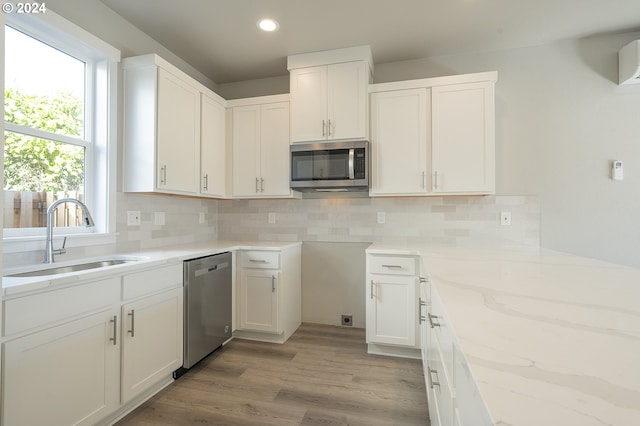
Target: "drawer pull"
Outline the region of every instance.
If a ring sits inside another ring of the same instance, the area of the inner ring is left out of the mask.
[[[373,299],[374,297],[373,289],[374,287],[374,282],[372,279],[370,282],[370,299]]]
[[[272,275],[272,292],[275,292],[276,287],[275,284],[275,277],[276,276]]]
[[[133,308],[129,314],[127,315],[131,317],[131,329],[127,331],[131,334],[131,337],[134,337],[135,317],[135,312]]]
[[[429,282],[429,278],[427,277],[419,277],[419,282],[422,283],[427,283]]]
[[[426,301],[423,301],[420,296],[419,301],[419,308],[418,312],[419,324],[422,324],[426,319],[427,318],[423,315],[422,314],[422,307],[425,306],[426,306]]]
[[[402,269],[402,266],[400,265],[390,265],[382,264],[384,265],[380,265],[385,268],[398,269]]]
[[[440,389],[440,384],[437,370],[433,369],[429,367],[428,369],[428,373],[429,385],[432,390],[434,386],[438,386]],[[433,380],[432,374],[436,374],[435,375],[436,380]]]
[[[255,263],[268,263],[268,261],[263,259],[249,259],[250,262]]]
[[[117,345],[117,317],[118,316],[114,315],[110,322],[113,323],[113,337],[108,339],[111,341],[113,341],[113,346]]]
[[[441,325],[438,320],[439,316],[428,313],[429,322],[431,327],[431,328],[440,327]]]

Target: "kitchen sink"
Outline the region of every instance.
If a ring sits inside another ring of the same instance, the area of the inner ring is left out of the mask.
[[[27,272],[5,275],[8,277],[33,277],[53,275],[75,272],[123,264],[126,263],[135,262],[139,259],[111,259],[107,260],[95,261],[85,263],[61,266]]]

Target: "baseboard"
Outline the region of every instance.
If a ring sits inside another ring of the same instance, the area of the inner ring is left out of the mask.
[[[422,358],[421,350],[420,349],[404,347],[397,346],[383,345],[369,343],[367,346],[367,352],[371,354],[404,358],[415,359],[421,360]]]

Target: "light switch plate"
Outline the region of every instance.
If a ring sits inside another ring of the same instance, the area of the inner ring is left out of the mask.
[[[275,224],[276,222],[276,213],[274,212],[269,212],[268,215],[268,223],[271,224]]]
[[[384,212],[377,212],[377,223],[380,224],[385,224],[386,220],[386,213]]]
[[[199,224],[204,224],[205,222],[205,214],[204,212],[200,212],[199,215]]]
[[[154,212],[154,225],[160,226],[165,225],[165,212]]]

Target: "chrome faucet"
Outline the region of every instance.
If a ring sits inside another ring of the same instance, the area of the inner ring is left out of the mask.
[[[46,243],[44,263],[54,263],[54,254],[65,254],[66,237],[64,238],[62,246],[60,249],[53,249],[53,213],[59,204],[72,203],[76,204],[81,208],[83,216],[82,218],[82,222],[85,227],[91,227],[95,225],[91,215],[86,205],[76,199],[70,198],[62,198],[52,203],[47,210],[47,220]]]

